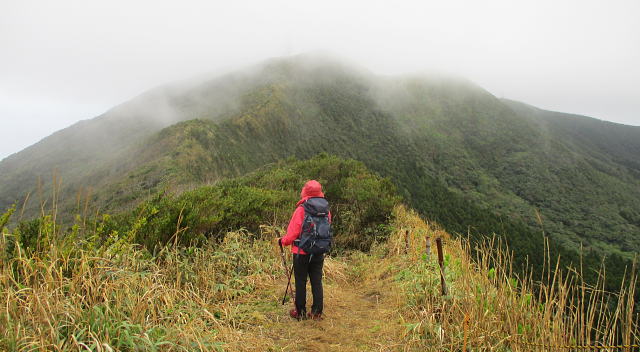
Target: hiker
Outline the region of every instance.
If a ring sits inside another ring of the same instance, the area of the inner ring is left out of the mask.
[[[295,280],[295,308],[291,309],[290,316],[299,320],[308,317],[319,321],[322,317],[323,303],[322,270],[323,270],[324,254],[330,250],[332,233],[331,232],[331,216],[328,203],[324,197],[321,184],[314,180],[310,180],[303,186],[301,193],[301,199],[297,202],[295,210],[287,228],[287,234],[278,240],[279,244],[286,246],[291,245],[291,250],[293,254],[293,264]],[[313,299],[310,313],[306,316],[306,288],[307,276],[310,280]]]

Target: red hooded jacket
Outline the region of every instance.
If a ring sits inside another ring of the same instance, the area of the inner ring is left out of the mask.
[[[301,199],[297,202],[296,207],[297,207],[292,216],[287,229],[287,233],[281,240],[282,245],[286,246],[291,245],[291,252],[295,254],[307,254],[292,243],[299,238],[302,231],[302,226],[304,219],[304,209],[301,205],[310,198],[315,197],[324,197],[321,184],[315,180],[311,180],[305,184],[301,192]],[[329,213],[329,220],[331,223],[331,213]]]

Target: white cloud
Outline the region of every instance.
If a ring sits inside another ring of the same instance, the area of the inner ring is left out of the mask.
[[[0,4],[0,114],[4,128],[12,128],[11,136],[25,142],[0,145],[0,159],[78,119],[99,115],[103,110],[158,84],[207,72],[238,67],[270,57],[316,50],[329,50],[381,73],[399,73],[436,69],[467,77],[497,95],[519,100],[549,109],[586,114],[608,120],[640,125],[639,101],[640,61],[640,1],[523,1],[501,0],[473,1],[329,1],[317,2],[295,1],[128,1],[118,0],[98,2],[77,0],[42,1],[28,0],[7,0]],[[34,133],[30,127],[36,118],[54,122],[40,126],[44,132]]]

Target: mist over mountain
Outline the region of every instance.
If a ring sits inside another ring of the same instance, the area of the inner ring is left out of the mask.
[[[290,157],[308,159],[322,152],[358,160],[380,175],[392,179],[405,199],[424,215],[457,233],[504,234],[523,254],[535,253],[526,246],[542,246],[542,231],[564,250],[577,251],[582,244],[587,250],[629,258],[640,249],[640,127],[626,126],[585,117],[546,111],[514,101],[499,99],[465,79],[431,75],[379,76],[350,64],[320,56],[304,55],[270,60],[248,69],[202,81],[187,81],[155,88],[93,119],[79,122],[0,162],[0,209],[17,203],[19,209],[28,194],[23,220],[37,214],[44,199],[51,198],[52,178],[61,185],[58,192],[59,206],[68,216],[81,211],[85,200],[93,211],[115,212],[133,207],[160,191],[176,192],[234,177]]]

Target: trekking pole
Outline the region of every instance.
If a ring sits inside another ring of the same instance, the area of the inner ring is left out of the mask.
[[[283,305],[286,300],[286,295],[288,290],[293,298],[293,292],[292,287],[290,291],[290,284],[291,274],[293,270],[293,265],[290,272],[286,264],[286,259],[284,249],[279,240],[278,242],[279,246],[282,260],[283,267],[285,270],[286,274],[288,277],[288,281],[283,300]]]
[[[285,270],[287,275],[288,275],[288,271],[286,263],[285,252],[284,254],[284,249],[280,241],[278,241],[278,246],[279,244],[280,251],[283,267]]]
[[[293,271],[293,262],[292,265],[290,272],[289,270],[288,278],[287,287],[286,287],[282,301],[282,305],[284,305],[286,303],[287,293],[289,291],[290,287],[291,275]],[[291,296],[293,297],[293,292],[291,292]]]

